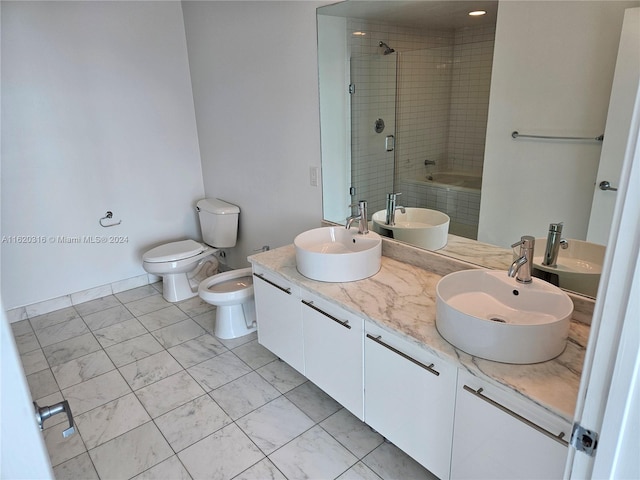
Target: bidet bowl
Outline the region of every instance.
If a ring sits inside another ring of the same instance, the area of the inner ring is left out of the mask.
[[[393,238],[397,240],[430,250],[437,250],[443,248],[447,243],[450,220],[449,216],[439,211],[425,208],[417,208],[407,207],[404,214],[401,210],[396,210],[395,221],[395,225],[386,225],[386,210],[381,210],[375,213],[372,217],[374,231],[383,235],[385,234],[385,230],[392,232]]]
[[[381,237],[373,231],[366,234],[359,234],[356,228],[347,229],[343,227],[322,227],[301,233],[294,240],[297,269],[303,276],[315,280],[327,282],[348,282],[360,280],[375,275],[381,268]]]
[[[436,326],[440,334],[452,345],[474,356],[505,363],[526,364],[547,361],[561,354],[566,346],[573,303],[566,293],[551,284],[535,278],[530,284],[523,284],[510,277],[503,271],[477,269],[455,272],[442,278],[436,286]]]

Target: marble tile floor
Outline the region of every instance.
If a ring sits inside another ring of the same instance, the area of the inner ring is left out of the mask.
[[[256,334],[228,341],[214,338],[215,308],[196,298],[173,305],[162,298],[157,285],[148,285],[11,324],[32,396],[42,406],[69,400],[78,432],[66,439],[60,434],[67,426],[64,414],[47,419],[43,433],[56,479],[304,479],[434,479],[433,475],[393,445],[385,440],[304,377],[258,344]]]

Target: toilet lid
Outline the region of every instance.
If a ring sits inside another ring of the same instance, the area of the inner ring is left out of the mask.
[[[143,256],[143,261],[152,263],[176,261],[192,257],[204,251],[205,248],[202,244],[190,239],[181,241],[173,242],[161,245],[146,252]]]

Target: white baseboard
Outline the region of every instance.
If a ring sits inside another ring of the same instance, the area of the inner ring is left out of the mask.
[[[161,280],[161,277],[149,274],[144,274],[138,276],[122,280],[108,284],[77,292],[40,302],[7,310],[6,314],[9,324],[48,313],[64,308],[82,303],[142,286],[152,284]]]

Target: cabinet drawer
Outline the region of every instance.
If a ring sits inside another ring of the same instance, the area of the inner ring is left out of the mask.
[[[449,478],[452,433],[457,369],[420,348],[401,338],[367,323],[365,329],[365,421],[439,478]]]
[[[458,381],[454,430],[451,477],[455,479],[501,479],[562,478],[568,450],[567,444],[570,434],[570,423],[552,415],[540,407],[526,401],[513,393],[502,390],[465,372],[460,372]]]
[[[301,316],[300,289],[281,277],[258,267],[254,267],[254,291],[256,308],[258,335],[258,340],[261,344],[301,373],[304,374],[303,342],[303,335]]]
[[[357,417],[363,420],[363,319],[314,294],[301,290],[304,341],[305,373],[308,378]]]

